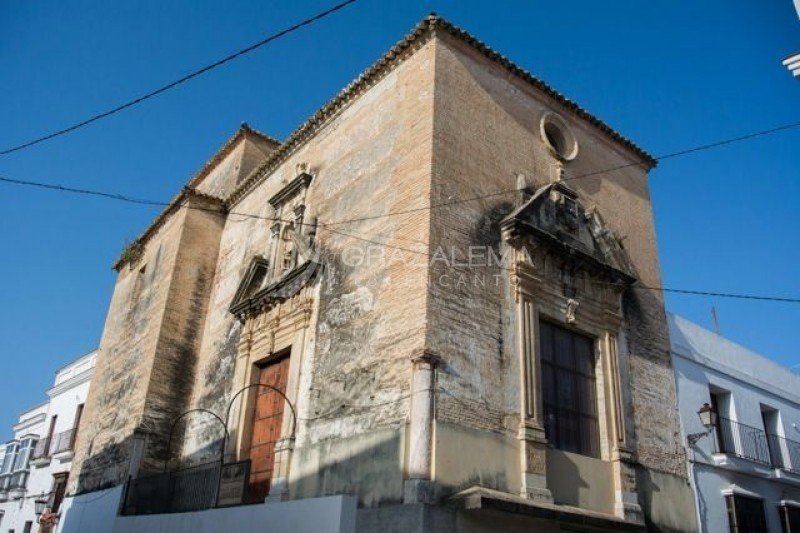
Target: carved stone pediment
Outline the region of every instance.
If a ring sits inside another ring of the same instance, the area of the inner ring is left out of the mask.
[[[531,243],[544,248],[551,254],[561,257],[574,267],[599,274],[603,277],[626,283],[635,281],[634,268],[617,235],[607,228],[597,209],[586,209],[578,200],[577,194],[563,183],[557,182],[539,188],[532,197],[502,220],[500,225],[505,240],[516,247]]]
[[[285,186],[268,201],[275,208],[294,196],[308,188],[309,185],[313,178],[313,176],[306,172],[302,172]]]
[[[304,261],[278,279],[270,282],[267,277],[269,269],[268,261],[257,255],[252,260],[238,287],[231,305],[229,311],[241,319],[247,315],[267,309],[276,303],[287,299],[297,294],[313,279],[319,265],[316,261],[309,259]]]

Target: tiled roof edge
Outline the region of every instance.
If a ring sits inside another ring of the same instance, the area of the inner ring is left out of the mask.
[[[435,30],[442,30],[468,44],[488,58],[498,63],[515,75],[533,85],[597,128],[637,156],[641,158],[648,169],[652,168],[658,163],[655,158],[630,140],[526,70],[520,67],[467,32],[435,14],[431,14],[415,26],[411,31],[376,62],[368,68],[290,134],[286,141],[258,167],[252,171],[232,193],[227,200],[229,207],[234,205],[263,180],[298,147],[311,138],[318,128],[325,124],[327,120],[386,73],[389,67],[393,67],[408,56],[407,51],[412,49],[413,45],[420,45],[425,43]]]

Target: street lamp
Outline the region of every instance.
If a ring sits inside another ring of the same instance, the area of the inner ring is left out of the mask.
[[[694,433],[687,436],[687,440],[690,446],[694,446],[700,438],[705,436],[717,425],[717,414],[713,407],[708,404],[710,403],[704,403],[698,411],[697,413],[703,426],[707,429],[705,432]]]

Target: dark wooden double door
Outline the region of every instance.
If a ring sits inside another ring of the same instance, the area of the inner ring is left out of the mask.
[[[288,354],[257,368],[258,379],[257,383],[270,386],[268,387],[253,387],[256,394],[253,411],[249,455],[251,462],[248,498],[249,502],[263,502],[268,494],[275,466],[275,445],[280,438],[285,404],[285,398],[273,389],[285,393],[288,379],[289,359]]]

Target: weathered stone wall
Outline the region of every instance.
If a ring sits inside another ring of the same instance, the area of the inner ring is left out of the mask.
[[[123,481],[127,477],[133,431],[139,429],[150,434],[141,465],[145,470],[162,468],[165,455],[166,436],[173,420],[185,409],[191,386],[199,332],[205,316],[205,306],[216,260],[218,243],[224,217],[216,203],[205,198],[190,196],[186,205],[200,209],[179,209],[169,216],[136,257],[121,267],[100,346],[97,367],[88,398],[73,464],[72,490],[90,490]]]
[[[490,195],[484,199],[450,205],[431,211],[431,250],[442,247],[449,257],[466,261],[470,246],[493,246],[501,253],[497,223],[514,206],[515,194],[494,195],[517,187],[516,175],[523,174],[531,188],[552,182],[556,160],[549,153],[540,136],[540,119],[548,109],[563,115],[575,134],[580,150],[577,160],[566,164],[565,178],[638,162],[639,158],[556,101],[462,42],[441,34],[436,47],[432,204]],[[427,346],[441,355],[446,363],[439,373],[438,421],[514,435],[519,423],[519,366],[516,356],[513,298],[507,288],[508,271],[496,268],[471,268],[435,262],[431,270],[428,310]],[[630,368],[621,370],[633,407],[633,422],[626,425],[642,466],[685,478],[684,456],[680,444],[674,385],[669,360],[663,303],[658,293],[631,289],[624,302],[627,345],[619,350],[626,353]],[[660,286],[660,274],[646,171],[640,166],[631,167],[568,182],[586,203],[596,206],[610,228],[622,235],[638,279],[646,286]],[[436,454],[452,453],[444,448]]]
[[[151,372],[151,376],[141,426],[147,429],[153,428],[153,433],[149,440],[142,467],[149,470],[162,468],[166,452],[166,437],[175,419],[188,409],[193,387],[196,361],[218,254],[219,241],[225,219],[224,215],[213,210],[213,204],[190,197],[184,220],[180,244],[164,313],[164,318]],[[173,439],[180,443],[180,425]],[[169,455],[178,455],[176,447],[171,448]]]
[[[124,477],[130,450],[130,437],[141,421],[157,342],[177,256],[185,211],[180,211],[167,220],[145,247],[140,259],[120,268],[100,344],[95,372],[85,407],[70,478],[71,492],[89,490],[105,485],[114,484]]]
[[[323,125],[313,138],[300,146],[239,202],[232,206],[222,237],[207,323],[204,332],[192,405],[224,414],[237,384],[232,383],[242,326],[228,310],[235,291],[253,255],[267,255],[272,212],[267,201],[297,175],[297,165],[304,163],[314,177],[306,195],[306,222],[318,218],[317,245],[324,265],[316,280],[314,319],[309,328],[311,352],[302,364],[297,406],[300,419],[295,457],[319,457],[320,471],[310,480],[298,469],[297,487],[304,496],[324,493],[333,489],[360,493],[367,504],[399,498],[402,487],[402,457],[396,457],[397,444],[361,450],[355,443],[340,449],[334,462],[325,457],[336,439],[352,438],[349,443],[383,442],[385,438],[368,435],[375,430],[384,436],[387,428],[394,432],[391,442],[401,443],[407,408],[412,352],[424,346],[427,236],[432,127],[433,46],[429,43],[388,73]],[[379,475],[396,481],[372,486],[365,480],[342,476],[324,483],[331,475],[326,469],[362,464],[364,456],[388,467]],[[186,456],[216,452],[213,442],[219,435],[211,425],[206,433],[187,443]],[[372,217],[419,208],[423,210],[386,218]],[[254,214],[265,218],[243,217],[235,213]],[[341,453],[351,448],[351,457]]]
[[[101,344],[101,354],[86,413],[88,437],[82,430],[73,477],[88,487],[122,479],[130,436],[136,427],[155,431],[144,462],[149,468],[165,458],[163,437],[170,422],[187,408],[203,408],[224,417],[232,395],[247,382],[241,368],[270,355],[269,322],[253,320],[262,338],[242,352],[243,326],[228,308],[253,256],[269,256],[270,230],[276,214],[268,201],[303,170],[314,176],[305,195],[305,224],[316,222],[316,244],[323,267],[303,295],[314,300],[302,350],[292,351],[294,399],[299,418],[289,482],[291,498],[355,492],[364,506],[401,501],[407,453],[406,427],[413,355],[423,349],[442,356],[435,393],[438,432],[434,437],[433,475],[448,493],[476,484],[518,494],[524,473],[519,468],[520,379],[514,303],[506,264],[490,264],[489,249],[498,257],[505,253],[498,223],[518,201],[516,193],[498,194],[516,188],[521,173],[531,188],[551,182],[556,175],[556,163],[540,137],[539,122],[546,109],[561,113],[575,132],[581,155],[566,166],[566,177],[637,162],[639,156],[546,94],[445,31],[430,39],[426,35],[385,61],[382,72],[337,109],[310,130],[278,158],[265,160],[273,145],[247,136],[193,184],[199,191],[227,197],[237,184],[256,184],[234,194],[227,217],[203,211],[172,213],[146,244],[143,257],[121,270]],[[682,481],[686,476],[679,441],[674,386],[669,360],[663,304],[657,293],[628,291],[619,353],[624,394],[634,409],[626,429],[641,465]],[[613,173],[570,182],[584,202],[596,206],[610,228],[622,235],[637,278],[645,285],[658,286],[660,279],[646,171],[629,166]],[[184,460],[197,461],[218,456],[221,430],[207,418],[178,435]],[[476,466],[453,460],[455,455],[495,457]]]

